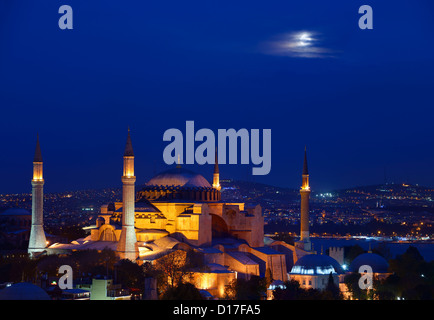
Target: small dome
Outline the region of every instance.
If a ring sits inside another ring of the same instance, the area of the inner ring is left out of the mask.
[[[329,256],[325,255],[312,254],[308,254],[299,259],[294,265],[291,270],[291,274],[316,275],[335,274],[339,274],[343,273],[342,269],[338,262],[334,259]]]
[[[359,272],[359,268],[363,265],[367,265],[371,267],[373,272],[376,273],[387,273],[389,265],[387,261],[381,256],[377,254],[373,253],[363,253],[355,258],[350,265],[349,270],[349,271],[354,272]]]
[[[0,290],[0,300],[50,300],[49,295],[41,288],[31,283],[25,282],[20,282],[22,283],[17,283],[5,288],[5,289]]]
[[[152,178],[146,185],[149,186],[166,186],[195,187],[210,188],[211,186],[209,182],[201,175],[181,167],[175,167],[177,168],[170,169],[159,174]]]

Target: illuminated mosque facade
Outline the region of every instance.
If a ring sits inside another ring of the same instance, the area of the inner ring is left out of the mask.
[[[303,166],[301,194],[301,227],[300,240],[294,245],[264,237],[264,218],[260,205],[248,205],[244,203],[231,203],[222,201],[217,156],[211,185],[203,176],[178,165],[153,177],[139,190],[135,191],[134,153],[129,130],[123,159],[122,192],[122,202],[111,203],[102,206],[95,225],[88,227],[90,234],[85,238],[75,240],[70,243],[56,243],[47,247],[43,227],[43,189],[42,158],[38,139],[35,155],[32,188],[32,224],[28,251],[30,255],[45,254],[64,254],[72,251],[92,249],[101,250],[105,248],[114,250],[120,259],[129,259],[140,264],[147,262],[154,263],[166,254],[179,250],[195,250],[202,253],[208,268],[194,275],[194,284],[198,289],[205,290],[215,297],[223,297],[225,287],[235,278],[249,279],[253,275],[265,277],[266,271],[270,272],[275,283],[282,283],[290,279],[295,279],[301,283],[309,277],[311,285],[316,275],[323,277],[331,272],[337,276],[340,272],[335,259],[319,255],[313,252],[309,236],[309,199],[310,191],[306,152]],[[310,254],[311,258],[302,258]]]

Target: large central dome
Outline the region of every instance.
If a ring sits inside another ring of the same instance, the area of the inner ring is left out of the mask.
[[[177,168],[170,169],[159,174],[154,177],[146,183],[146,186],[170,186],[189,187],[193,187],[210,188],[211,186],[209,182],[201,175],[192,171],[185,169],[181,167],[175,167]]]
[[[154,201],[183,201],[196,202],[221,201],[221,195],[220,191],[212,187],[208,181],[201,175],[178,166],[176,168],[172,168],[157,175],[148,181],[142,189],[138,193],[137,199],[141,200]]]

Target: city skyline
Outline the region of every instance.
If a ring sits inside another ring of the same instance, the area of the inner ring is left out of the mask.
[[[97,182],[87,179],[79,183],[69,185],[58,178],[59,171],[62,176],[62,165],[56,164],[52,170],[49,166],[45,170],[45,174],[50,181],[52,186],[48,187],[49,193],[56,193],[61,192],[110,188],[115,188],[120,187],[119,177],[115,177],[115,175],[107,175],[104,179]],[[403,184],[407,183],[427,187],[433,187],[433,185],[419,183],[413,179],[409,179],[409,175],[405,176],[401,174],[388,175],[386,165],[376,178],[371,181],[365,181],[365,183],[356,183],[345,185],[335,186],[328,184],[322,184],[315,179],[313,182],[314,187],[313,191],[318,193],[331,192],[366,186],[394,184]],[[293,189],[297,191],[299,182],[297,178],[279,185],[269,181],[263,176],[255,176],[251,174],[252,164],[248,165],[236,164],[220,164],[223,172],[222,179],[226,179],[259,183],[275,187]],[[140,173],[138,180],[139,185],[144,184],[151,177],[157,173],[174,167],[177,165],[166,165],[162,159],[159,165],[156,160],[151,164],[152,168],[148,167],[140,168],[141,161],[137,161]],[[212,182],[212,170],[215,164],[208,164],[200,165],[196,163],[194,164],[182,164],[183,167],[197,172],[204,175],[206,179]],[[29,193],[29,189],[25,184],[29,178],[22,174],[17,181],[23,181],[25,185],[19,186],[15,189],[9,185],[7,189],[0,190],[0,194]],[[68,168],[74,170],[84,169],[85,172],[90,172],[92,165],[86,168],[86,164],[75,168]],[[294,170],[301,173],[302,162],[299,158],[299,164],[290,167],[299,167]],[[110,163],[112,173],[120,170]],[[27,165],[28,171],[31,171],[31,166]],[[315,174],[321,176],[321,172],[315,172]],[[314,164],[312,167],[316,168],[319,166]],[[110,158],[110,162],[115,162]],[[138,151],[139,154],[143,152]],[[113,158],[119,158],[119,156]]]
[[[0,131],[4,156],[0,158],[0,173],[4,182],[1,186],[0,193],[29,192],[31,171],[28,160],[32,158],[37,132],[46,162],[47,192],[119,186],[120,160],[126,128],[130,126],[136,147],[138,184],[167,168],[163,160],[163,133],[170,128],[183,128],[186,121],[192,120],[201,128],[268,129],[272,130],[271,171],[267,176],[251,176],[251,165],[221,165],[221,176],[297,189],[304,148],[307,144],[314,179],[312,185],[313,190],[330,190],[395,181],[434,186],[434,149],[429,147],[432,143],[431,125],[434,45],[428,41],[433,24],[429,14],[433,4],[423,0],[418,6],[399,1],[392,7],[383,3],[373,3],[374,30],[362,30],[358,28],[359,5],[340,1],[329,4],[320,2],[293,4],[277,1],[264,6],[259,2],[222,3],[218,6],[197,2],[182,5],[174,3],[168,7],[155,3],[146,5],[137,2],[134,10],[119,3],[97,1],[90,4],[74,4],[74,30],[60,30],[57,25],[59,1],[45,4],[3,2],[0,6],[0,36],[3,46],[0,56],[0,104],[4,121]],[[197,166],[193,168],[211,180],[212,165]],[[400,20],[402,8],[407,12],[405,26]],[[19,15],[26,23],[10,18]]]

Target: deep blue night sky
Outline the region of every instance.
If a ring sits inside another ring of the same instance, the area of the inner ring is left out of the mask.
[[[434,186],[434,75],[434,2],[427,0],[365,1],[266,1],[262,0],[176,1],[65,0],[35,1],[0,0],[0,104],[1,112],[0,193],[29,192],[36,135],[39,131],[44,163],[45,191],[50,192],[77,189],[121,186],[122,157],[129,125],[136,157],[137,184],[143,183],[157,172],[167,168],[163,161],[163,132],[171,127],[185,130],[185,121],[194,119],[196,128],[225,129],[272,129],[272,169],[268,176],[252,176],[249,165],[220,165],[220,177],[248,180],[295,188],[300,185],[304,146],[307,145],[312,189],[325,190],[385,182],[407,182]],[[313,36],[308,48],[312,55],[300,55],[290,49],[277,51],[276,44],[292,42],[291,36],[302,31]],[[358,29],[358,8],[365,3],[371,5],[374,12],[374,30]],[[74,10],[74,30],[62,30],[58,28],[59,6],[69,4]],[[211,179],[213,165],[189,167]]]

